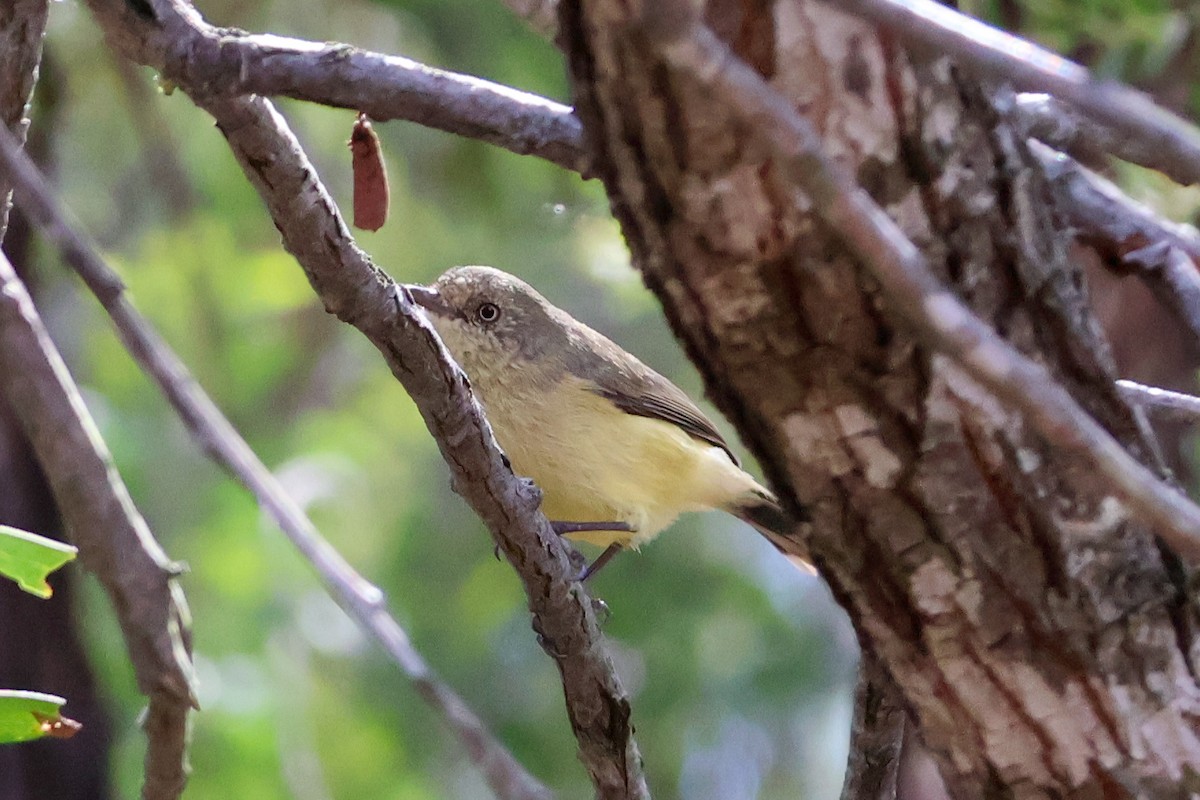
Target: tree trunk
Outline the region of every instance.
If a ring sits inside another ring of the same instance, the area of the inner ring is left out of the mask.
[[[563,4],[561,34],[592,155],[635,260],[704,377],[709,394],[736,425],[785,502],[812,508],[811,550],[822,574],[852,618],[862,642],[889,670],[956,797],[1181,797],[1200,789],[1195,619],[1183,569],[1080,455],[1054,450],[946,359],[921,344],[899,320],[876,285],[814,211],[693,78],[666,68],[629,24],[638,0],[569,0]],[[1069,238],[1027,148],[1003,119],[1004,93],[966,78],[945,60],[917,58],[891,37],[827,5],[799,0],[712,0],[704,10],[707,24],[821,129],[827,148],[921,248],[944,282],[1019,350],[1040,361],[1136,456],[1157,467],[1157,451],[1143,420],[1116,395],[1111,356],[1090,309],[1082,273],[1068,257]]]

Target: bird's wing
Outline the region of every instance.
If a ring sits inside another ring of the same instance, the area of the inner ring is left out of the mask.
[[[569,371],[592,384],[590,390],[614,403],[616,407],[626,413],[664,421],[677,426],[693,437],[723,449],[734,463],[740,467],[738,459],[714,425],[683,391],[665,377],[619,347],[605,336],[568,316],[571,343],[568,347],[567,366]],[[606,353],[621,353],[620,359],[597,357]]]
[[[723,449],[737,466],[741,465],[728,444],[713,424],[685,393],[664,377],[639,362],[636,366],[636,376],[623,371],[601,375],[595,386],[596,393],[609,400],[625,413],[661,420],[675,425],[694,437]]]

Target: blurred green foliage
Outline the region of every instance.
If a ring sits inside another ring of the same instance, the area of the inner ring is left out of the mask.
[[[569,799],[591,796],[565,716],[556,668],[535,642],[519,585],[476,518],[450,490],[447,471],[411,402],[363,338],[324,313],[210,120],[180,93],[146,100],[167,126],[158,132],[132,122],[129,94],[83,5],[55,3],[52,10],[46,77],[64,91],[53,140],[63,197],[119,267],[134,297],[334,545],[388,594],[391,607],[427,659],[535,774]],[[311,572],[241,490],[206,460],[114,338],[97,307],[61,269],[42,269],[40,302],[140,508],[172,557],[190,565],[184,583],[195,621],[195,649],[203,710],[196,716],[189,798],[466,798],[490,796],[462,749],[396,670],[324,595]],[[592,586],[613,609],[605,629],[633,700],[634,720],[651,787],[660,798],[833,798],[839,793],[856,649],[847,624],[820,583],[790,567],[750,530],[718,514],[686,518],[639,554],[621,556]],[[399,280],[426,281],[455,264],[490,263],[514,272],[699,396],[699,383],[632,269],[601,188],[548,164],[407,123],[380,125],[392,186],[392,217],[382,231],[357,237],[381,266]],[[438,0],[255,2],[208,0],[199,9],[215,24],[313,39],[346,41],[569,101],[560,56],[494,1]],[[1103,74],[1141,79],[1176,52],[1166,31],[1192,9],[1168,2],[1048,1],[1027,8],[1026,24],[1048,44],[1069,51],[1085,40],[1103,43]],[[135,721],[141,705],[112,613],[93,582],[78,606],[117,724],[116,787],[122,797],[138,793],[143,742]],[[348,139],[354,114],[284,101],[280,105],[337,201],[350,201]],[[147,154],[158,145],[178,160],[197,200],[182,216],[164,201],[172,189],[151,177]]]

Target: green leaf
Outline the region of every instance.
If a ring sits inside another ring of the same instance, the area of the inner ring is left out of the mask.
[[[13,579],[25,591],[43,598],[49,598],[53,592],[46,580],[47,575],[76,557],[77,548],[51,539],[6,526],[0,525],[0,574]]]
[[[18,690],[0,690],[0,743],[22,742],[49,736],[56,738],[71,738],[81,727],[78,722],[60,716],[59,709],[65,702],[65,698],[43,693]]]

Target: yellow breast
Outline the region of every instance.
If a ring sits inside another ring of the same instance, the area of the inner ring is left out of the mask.
[[[615,542],[635,549],[666,527],[683,511],[719,508],[758,486],[753,479],[734,464],[723,450],[694,438],[670,422],[626,414],[608,400],[592,392],[583,380],[570,376],[547,387],[475,385],[496,436],[518,473],[532,477],[544,493],[543,511],[552,521],[627,522],[634,532],[601,531],[570,534],[571,538],[603,546]]]

